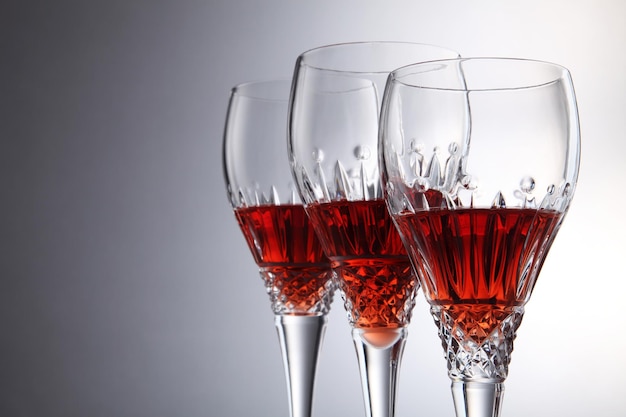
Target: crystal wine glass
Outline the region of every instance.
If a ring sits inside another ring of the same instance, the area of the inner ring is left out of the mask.
[[[444,348],[457,417],[498,417],[514,339],[544,260],[567,211],[573,196],[578,174],[580,141],[576,100],[569,72],[561,66],[532,60],[475,58],[448,60],[407,66],[390,73],[383,101],[380,136],[381,169],[386,201],[416,269]]]
[[[238,85],[232,89],[228,109],[224,134],[223,165],[228,195],[234,209],[235,215],[260,271],[270,298],[281,346],[289,396],[291,417],[310,417],[316,366],[334,290],[333,272],[308,219],[293,184],[287,156],[286,135],[290,80],[271,80]]]
[[[415,297],[419,285],[399,235],[389,216],[381,190],[377,156],[379,108],[386,79],[391,70],[413,62],[458,57],[456,52],[430,45],[394,42],[361,42],[326,46],[303,53],[297,59],[292,90],[289,121],[289,151],[293,173],[307,212],[336,273],[339,288],[346,308],[359,363],[366,412],[368,417],[390,417],[394,415],[397,377]]]

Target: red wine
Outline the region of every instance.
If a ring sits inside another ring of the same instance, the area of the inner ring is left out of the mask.
[[[412,257],[421,277],[425,294],[430,303],[442,306],[456,322],[479,341],[493,330],[511,312],[511,307],[524,305],[529,297],[550,245],[560,224],[563,214],[555,211],[528,209],[501,208],[493,209],[461,209],[452,210],[440,209],[402,214],[396,218],[400,232],[406,239]]]
[[[289,305],[289,309],[304,313],[316,304],[325,292],[332,275],[329,260],[325,256],[319,241],[305,212],[301,205],[268,205],[235,209],[237,219],[256,262],[261,268],[269,291],[280,292],[280,302]]]
[[[307,207],[307,211],[320,237],[321,243],[337,274],[340,288],[345,296],[346,307],[351,315],[351,320],[355,326],[364,328],[381,327],[395,327],[407,326],[418,285],[408,257],[399,235],[392,222],[383,199],[367,201],[338,201],[327,203],[316,203]]]

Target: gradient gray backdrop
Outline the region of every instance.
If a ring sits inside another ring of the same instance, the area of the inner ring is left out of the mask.
[[[260,278],[227,203],[220,158],[223,122],[230,87],[238,82],[291,75],[296,56],[306,49],[330,43],[361,40],[403,40],[437,44],[458,50],[462,55],[502,55],[555,61],[571,68],[579,102],[583,141],[581,176],[573,206],[547,261],[517,338],[502,416],[622,416],[626,415],[624,280],[624,202],[626,107],[626,3],[619,0],[431,0],[375,0],[43,1],[4,1],[0,12],[0,417],[288,417],[285,385],[272,314]],[[402,367],[397,416],[453,417],[445,360],[424,300],[420,294]],[[357,367],[343,305],[336,299],[320,362],[315,402],[315,416],[364,416]]]

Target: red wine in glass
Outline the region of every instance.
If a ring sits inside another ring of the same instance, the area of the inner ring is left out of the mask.
[[[338,284],[345,298],[346,309],[354,326],[360,328],[396,328],[405,326],[409,323],[415,295],[419,286],[401,239],[389,216],[383,199],[356,201],[334,201],[326,203],[315,203],[308,206],[307,211],[315,228],[319,233],[322,244],[337,274]]]
[[[254,258],[262,273],[272,297],[278,299],[273,303],[276,308],[283,308],[304,314],[315,308],[320,302],[320,296],[327,296],[327,287],[332,285],[332,272],[329,267],[329,261],[325,256],[319,241],[302,205],[288,204],[284,205],[268,205],[236,208],[235,214]]]
[[[417,267],[428,268],[429,272],[421,275],[432,278],[423,281],[423,288],[431,304],[440,306],[451,322],[452,327],[466,335],[479,345],[511,314],[512,307],[523,306],[529,297],[548,249],[564,215],[556,211],[518,208],[490,208],[486,209],[458,208],[454,210],[441,209],[399,214],[396,219],[399,230],[406,237],[411,252],[423,260]]]

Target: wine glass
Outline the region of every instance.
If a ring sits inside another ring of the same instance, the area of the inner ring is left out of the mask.
[[[381,191],[377,153],[379,108],[386,79],[391,70],[411,62],[458,57],[456,52],[430,45],[395,42],[361,42],[326,46],[303,53],[297,59],[291,97],[289,124],[289,152],[293,173],[307,213],[333,266],[352,330],[359,366],[367,417],[390,417],[394,415],[397,377],[415,297],[419,285],[399,235],[390,218]]]
[[[334,290],[333,272],[308,219],[293,185],[286,150],[286,134],[290,80],[269,80],[236,85],[231,92],[224,133],[223,164],[228,196],[240,227],[256,262],[270,298],[280,342],[286,375],[291,417],[310,417],[316,366]]]
[[[380,131],[381,169],[386,201],[418,274],[445,352],[457,417],[477,417],[498,416],[515,336],[545,258],[567,211],[574,193],[578,174],[580,141],[577,107],[569,70],[554,64],[530,60],[498,58],[463,58],[407,66],[390,73],[384,97]]]

